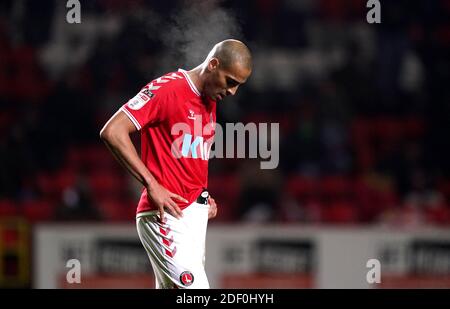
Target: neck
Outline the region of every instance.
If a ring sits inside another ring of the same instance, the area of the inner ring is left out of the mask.
[[[204,66],[200,65],[195,68],[189,71],[187,71],[187,73],[191,80],[194,84],[200,93],[203,93],[204,84],[204,80],[203,67]]]

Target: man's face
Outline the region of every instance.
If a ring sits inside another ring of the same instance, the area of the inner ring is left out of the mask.
[[[241,84],[245,83],[251,73],[251,70],[240,64],[233,64],[229,69],[222,68],[216,59],[212,59],[208,65],[208,67],[211,73],[205,83],[204,91],[206,95],[212,99],[217,101],[221,100],[227,96],[236,94],[237,90]]]

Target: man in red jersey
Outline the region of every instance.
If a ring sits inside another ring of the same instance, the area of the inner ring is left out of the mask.
[[[156,277],[156,288],[210,288],[204,268],[206,231],[208,219],[215,217],[217,210],[216,203],[207,190],[208,165],[209,153],[213,141],[216,118],[216,102],[229,95],[234,95],[241,84],[245,83],[252,71],[251,52],[242,42],[230,39],[220,42],[214,46],[203,63],[189,71],[179,70],[160,77],[147,84],[139,93],[120,108],[105,125],[99,135],[116,158],[144,187],[137,209],[136,223],[139,237],[150,259]],[[140,159],[129,135],[137,130],[141,132],[141,157]]]

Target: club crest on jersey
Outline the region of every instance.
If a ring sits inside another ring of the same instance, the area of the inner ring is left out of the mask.
[[[128,107],[134,110],[138,110],[140,109],[154,97],[154,94],[148,89],[144,89],[141,91],[133,98],[128,102]]]
[[[180,276],[180,282],[185,286],[190,286],[194,282],[194,278],[193,274],[189,271],[184,271]]]

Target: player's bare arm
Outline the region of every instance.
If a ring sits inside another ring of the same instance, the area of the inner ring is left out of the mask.
[[[114,156],[139,182],[147,188],[148,194],[148,198],[157,206],[161,219],[164,215],[165,207],[169,213],[178,219],[183,215],[181,210],[173,199],[177,199],[184,202],[188,202],[185,199],[178,195],[169,191],[159,184],[147,168],[139,157],[135,147],[131,141],[130,134],[136,131],[136,127],[123,112],[119,111],[105,124],[100,133],[100,136]]]
[[[217,213],[217,205],[214,199],[210,196],[209,197],[209,204],[210,206],[208,212],[208,219],[212,219],[212,218],[216,217]]]

